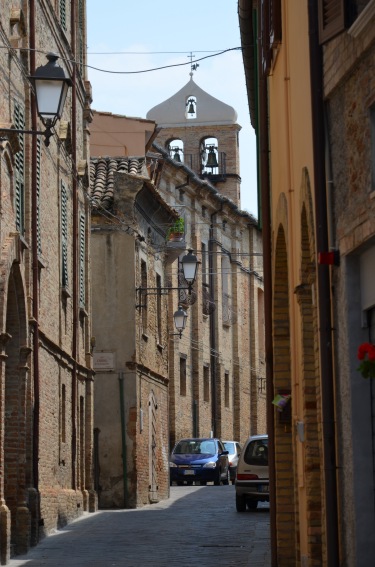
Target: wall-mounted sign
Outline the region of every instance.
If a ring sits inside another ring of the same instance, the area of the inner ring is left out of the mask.
[[[93,363],[95,371],[110,371],[114,370],[115,365],[114,364],[114,352],[100,352],[94,351],[93,356]]]

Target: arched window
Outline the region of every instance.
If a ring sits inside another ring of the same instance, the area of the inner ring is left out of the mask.
[[[185,115],[187,119],[193,119],[197,118],[197,100],[195,96],[189,96],[186,98],[185,109]]]
[[[206,173],[216,175],[219,173],[219,161],[218,142],[217,138],[211,137],[202,139],[200,146],[201,168],[202,173]]]
[[[167,142],[166,147],[169,153],[171,158],[178,162],[184,162],[184,145],[181,139],[172,139]]]

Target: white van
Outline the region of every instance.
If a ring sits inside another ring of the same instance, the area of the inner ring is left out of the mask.
[[[238,512],[243,512],[247,509],[256,509],[259,501],[269,501],[269,481],[268,458],[268,435],[256,435],[248,438],[243,448],[238,462],[235,482],[236,502],[236,508]]]

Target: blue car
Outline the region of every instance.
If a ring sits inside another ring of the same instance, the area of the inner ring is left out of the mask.
[[[216,485],[224,484],[229,485],[229,467],[228,452],[225,448],[221,440],[216,438],[189,438],[180,440],[175,446],[171,454],[170,461],[170,485],[174,482],[178,485],[198,483],[205,486],[208,482],[212,482]]]

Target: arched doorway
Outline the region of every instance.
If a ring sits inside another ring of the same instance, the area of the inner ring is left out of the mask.
[[[296,519],[294,465],[293,435],[291,419],[293,401],[293,397],[282,412],[276,412],[275,419],[275,456],[276,508],[277,542],[279,562],[279,567],[289,567],[296,564],[297,551],[296,546],[295,523]],[[274,393],[282,395],[291,394],[291,358],[288,259],[285,232],[281,223],[278,228],[275,252],[273,318],[274,353]]]
[[[17,554],[25,553],[30,546],[31,520],[28,505],[28,489],[32,484],[32,411],[31,388],[29,378],[29,370],[27,362],[30,351],[27,342],[27,323],[25,293],[19,265],[13,262],[8,281],[6,312],[6,331],[4,391],[4,498],[11,515],[11,545]]]

